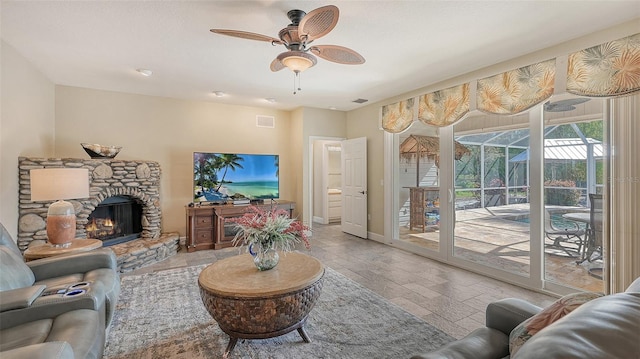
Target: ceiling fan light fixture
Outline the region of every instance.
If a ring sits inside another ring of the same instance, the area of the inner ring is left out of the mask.
[[[314,65],[310,60],[303,57],[292,56],[284,59],[283,62],[284,65],[294,72],[302,72],[312,66]]]
[[[317,63],[316,57],[308,53],[293,51],[290,51],[279,54],[277,58],[281,63],[295,73],[299,73],[313,66]]]

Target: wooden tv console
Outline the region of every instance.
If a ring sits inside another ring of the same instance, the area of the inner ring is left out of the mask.
[[[233,246],[232,241],[236,233],[234,224],[228,221],[229,218],[242,216],[245,212],[249,205],[235,205],[231,204],[213,205],[196,205],[192,207],[186,206],[186,244],[188,252],[209,249],[219,249]],[[291,217],[295,208],[295,202],[282,200],[274,201],[272,205],[271,201],[265,200],[264,204],[257,204],[256,206],[265,210],[273,208],[286,209]]]

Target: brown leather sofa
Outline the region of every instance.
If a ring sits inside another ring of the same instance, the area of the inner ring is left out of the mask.
[[[638,278],[624,292],[605,296],[589,301],[535,334],[513,355],[512,359],[566,359],[570,358],[591,359],[621,359],[640,358],[640,278]],[[485,359],[510,358],[509,345],[509,335],[513,329],[526,319],[540,312],[541,308],[520,299],[510,298],[490,303],[486,311],[486,327],[477,329],[464,338],[446,345],[433,352],[414,356],[410,359]]]
[[[0,225],[0,358],[101,358],[105,342],[106,330],[110,324],[120,291],[120,282],[115,254],[108,247],[88,252],[64,255],[32,261],[25,263],[17,246],[4,227]]]

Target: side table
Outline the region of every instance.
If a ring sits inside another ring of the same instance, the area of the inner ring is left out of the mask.
[[[97,239],[74,239],[68,247],[55,247],[49,244],[40,245],[27,248],[24,253],[24,257],[26,261],[50,257],[58,255],[88,251],[102,247],[102,241]]]
[[[253,263],[253,259],[248,253],[217,261],[207,267],[200,273],[198,281],[203,302],[207,310],[218,323],[221,329],[231,337],[223,357],[227,358],[239,339],[261,339],[279,336],[297,330],[304,342],[311,342],[303,327],[309,314],[321,292],[325,270],[321,262],[315,258],[301,253],[280,253],[280,261],[275,268],[260,272]]]

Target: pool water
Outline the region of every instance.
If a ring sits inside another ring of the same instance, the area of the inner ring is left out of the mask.
[[[577,224],[580,229],[586,229],[586,223],[576,222],[563,218],[561,214],[553,214],[550,216],[553,226],[554,227],[560,229],[568,228],[569,229],[574,229],[576,224]],[[524,223],[530,223],[529,217],[522,217],[524,218],[514,219],[514,221]]]

